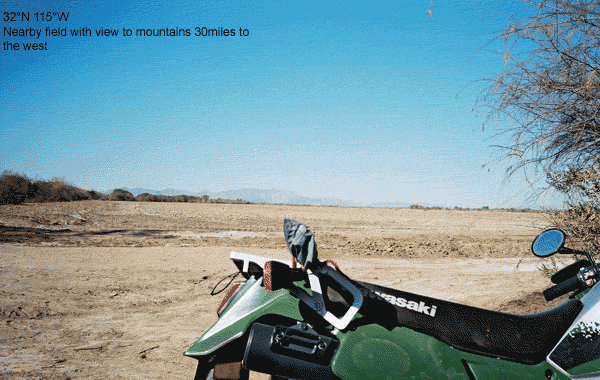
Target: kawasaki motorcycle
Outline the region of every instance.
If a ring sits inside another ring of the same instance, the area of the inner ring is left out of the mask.
[[[533,241],[532,250],[536,256],[547,257],[556,253],[582,255],[586,257],[554,274],[551,279],[556,285],[543,292],[547,301],[572,292],[570,298],[560,305],[544,312],[528,315],[512,315],[427,297],[348,278],[329,260],[319,261],[314,236],[303,224],[287,219],[284,223],[284,235],[293,260],[285,261],[233,252],[231,258],[246,281],[230,284],[217,312],[218,320],[184,354],[198,361],[195,379],[248,379],[250,370],[270,374],[272,379],[401,379],[414,380],[453,379],[472,380],[495,379],[505,380],[600,379],[600,286],[597,285],[600,269],[589,254],[564,247],[565,233],[557,228],[544,231]]]

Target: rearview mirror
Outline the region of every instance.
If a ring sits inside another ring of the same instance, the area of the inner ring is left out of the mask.
[[[539,257],[547,257],[552,255],[558,252],[563,246],[565,242],[565,234],[562,230],[555,228],[544,231],[538,235],[534,240],[531,247],[533,254]]]

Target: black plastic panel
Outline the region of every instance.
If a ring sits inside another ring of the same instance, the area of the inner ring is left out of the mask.
[[[590,326],[580,325],[563,340],[550,355],[550,359],[561,368],[566,371],[585,363],[600,359],[600,330],[599,326]]]

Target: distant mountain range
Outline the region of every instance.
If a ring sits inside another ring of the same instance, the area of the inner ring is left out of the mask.
[[[277,189],[249,189],[229,190],[217,192],[207,191],[195,192],[173,189],[169,189],[159,190],[143,188],[121,188],[137,196],[143,193],[172,196],[181,195],[201,196],[206,195],[213,199],[221,198],[224,199],[241,199],[253,203],[283,204],[290,205],[334,206],[355,207],[378,207],[405,208],[410,205],[406,202],[382,202],[370,204],[365,204],[334,198],[313,198],[300,195],[292,191]],[[113,191],[106,191],[109,193]]]

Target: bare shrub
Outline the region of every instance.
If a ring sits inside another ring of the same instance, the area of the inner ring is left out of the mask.
[[[508,137],[509,142],[498,145],[505,158],[514,159],[514,164],[508,168],[509,173],[526,166],[536,168],[555,173],[564,169],[568,165],[590,165],[600,154],[600,81],[597,76],[600,71],[600,46],[597,41],[600,36],[600,9],[595,1],[576,1],[568,0],[557,2],[532,2],[538,5],[536,14],[512,24],[497,37],[512,45],[514,54],[508,54],[507,68],[501,76],[488,79],[489,86],[485,89],[478,103],[489,111],[486,123],[497,121],[500,134]]]
[[[135,197],[135,200],[141,202],[150,202],[157,201],[157,196],[152,194],[146,193],[142,193]]]
[[[44,202],[49,202],[52,197],[52,188],[49,182],[47,181],[38,180],[33,183],[31,187],[30,192],[28,196],[31,202],[39,203]]]
[[[90,192],[89,190],[90,198],[90,199],[97,200],[105,200],[109,197],[107,195],[93,190],[91,190]]]
[[[173,202],[174,197],[165,195],[159,195],[146,193],[142,193],[135,198],[136,201],[149,202]]]
[[[108,200],[113,201],[135,201],[136,199],[131,192],[121,189],[114,189],[112,193],[108,196]]]
[[[516,21],[496,37],[512,45],[505,56],[506,68],[500,76],[488,79],[488,85],[478,103],[486,108],[488,116],[484,126],[493,121],[497,123],[499,135],[507,140],[497,145],[503,157],[514,162],[507,170],[509,175],[522,168],[533,168],[539,173],[546,173],[548,185],[568,195],[568,210],[552,212],[550,218],[553,224],[565,230],[572,239],[585,245],[589,249],[596,247],[600,236],[599,212],[600,182],[600,112],[600,81],[598,77],[600,70],[600,8],[595,0],[549,2],[539,1],[526,1],[537,6],[536,13],[523,20]]]
[[[37,203],[42,202],[61,202],[94,199],[94,197],[87,191],[71,185],[67,183],[62,179],[55,178],[49,181],[41,180],[36,181],[30,186],[30,190],[28,194],[28,201]]]
[[[49,181],[43,180],[32,181],[27,176],[5,171],[0,177],[0,204],[18,204],[26,202],[33,202],[37,203],[46,202],[58,202],[73,201],[91,199],[101,199],[104,194],[94,192],[94,195],[87,191],[66,183],[63,179],[55,178]]]
[[[566,210],[560,210],[552,211],[550,216],[553,225],[565,231],[571,240],[578,248],[593,252],[597,252],[600,247],[600,209],[586,204],[582,204],[573,206]]]
[[[48,201],[61,202],[72,201],[85,200],[91,198],[90,194],[85,190],[78,188],[67,183],[63,179],[55,178],[49,182],[52,193],[51,197]]]
[[[228,204],[250,204],[250,202],[245,201],[241,199],[237,199],[233,200],[229,199],[223,199],[219,198],[215,199],[210,199],[209,196],[205,195],[199,197],[197,196],[183,195],[172,196],[162,195],[158,195],[146,193],[143,193],[134,198],[136,201],[149,202],[174,202],[197,203],[205,203]]]
[[[566,194],[570,200],[569,208],[565,210],[556,210],[549,213],[552,224],[564,230],[569,236],[573,243],[580,245],[578,248],[597,253],[600,247],[600,157],[593,165],[576,167],[571,166],[561,174],[550,177],[549,181],[553,183],[556,188]]]
[[[0,204],[19,204],[25,202],[31,182],[26,176],[9,171],[4,171],[0,176]]]

